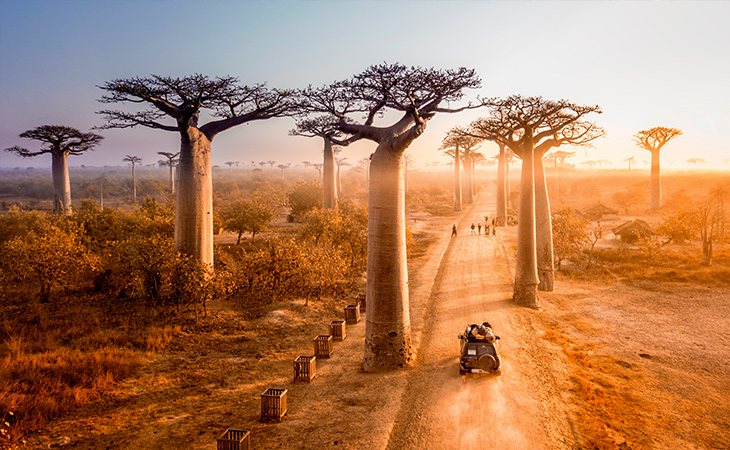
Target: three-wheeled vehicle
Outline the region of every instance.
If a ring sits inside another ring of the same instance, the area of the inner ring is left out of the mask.
[[[461,343],[459,370],[460,375],[480,373],[499,373],[500,369],[501,361],[497,351],[496,344],[500,337],[495,335],[489,322],[484,322],[480,325],[474,324],[469,325],[464,332],[458,336]]]

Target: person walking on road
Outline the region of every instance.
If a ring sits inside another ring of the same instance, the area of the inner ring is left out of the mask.
[[[481,235],[482,226],[481,223],[478,223],[477,227],[478,229],[478,234]]]
[[[471,234],[473,235],[477,234],[475,232],[475,225],[476,224],[472,223],[470,228],[471,230]]]
[[[487,224],[485,226],[485,236],[489,237],[490,233],[490,226],[491,225]]]
[[[451,235],[452,237],[457,236],[457,228],[455,224],[452,227],[452,233]]]

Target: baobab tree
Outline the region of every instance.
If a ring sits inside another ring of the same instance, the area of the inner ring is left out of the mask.
[[[228,161],[223,164],[227,165],[230,169],[231,168],[233,167],[235,163],[232,161]]]
[[[112,80],[99,87],[105,92],[100,101],[104,103],[121,103],[146,104],[148,109],[132,112],[109,110],[101,111],[107,122],[102,128],[126,128],[140,126],[177,133],[181,136],[176,203],[175,226],[175,249],[213,268],[213,213],[211,151],[211,143],[218,134],[231,128],[248,122],[284,116],[293,112],[292,91],[269,89],[260,84],[251,86],[241,85],[235,77],[228,76],[212,78],[199,74],[182,77],[151,76]],[[202,126],[198,124],[202,110],[209,110],[214,118]],[[168,124],[160,122],[163,118],[172,119],[172,123]]]
[[[650,200],[650,209],[655,210],[661,208],[661,190],[660,167],[660,153],[665,144],[675,137],[681,135],[682,131],[678,129],[659,126],[646,130],[641,130],[634,135],[634,141],[639,147],[648,151],[651,153],[651,177]]]
[[[465,203],[473,203],[473,172],[471,164],[471,153],[480,140],[470,135],[461,133],[457,127],[449,131],[443,141],[442,145],[442,149],[446,149],[448,155],[454,157],[454,211],[460,211],[462,201]],[[460,166],[463,165],[463,171],[466,178],[465,184],[462,182]],[[466,184],[466,189],[463,188]]]
[[[132,191],[133,203],[137,203],[136,184],[136,178],[135,167],[137,164],[141,164],[142,158],[134,155],[126,155],[122,160],[131,164],[132,176]]]
[[[265,162],[268,164],[269,164],[270,168],[273,168],[276,163],[277,162],[273,160],[269,160]]]
[[[546,155],[545,158],[546,161],[553,161],[554,166],[555,186],[555,194],[559,196],[559,179],[558,166],[563,164],[567,158],[571,158],[575,156],[575,152],[564,151],[562,150],[557,150]]]
[[[628,170],[630,173],[632,164],[635,160],[635,156],[632,156],[625,159],[623,161],[628,163]]]
[[[348,162],[346,157],[339,158],[335,157],[336,169],[336,177],[337,197],[341,196],[342,192],[341,176],[341,168],[344,166],[348,166],[352,165]]]
[[[19,146],[7,147],[6,151],[25,157],[31,157],[46,154],[51,154],[53,189],[54,189],[53,210],[55,214],[68,215],[72,213],[70,182],[67,159],[68,155],[80,155],[92,149],[99,144],[103,137],[93,133],[84,133],[74,128],[56,125],[44,125],[28,130],[20,134],[19,137],[35,140],[43,143],[39,149],[34,151]]]
[[[175,194],[175,181],[174,172],[175,168],[179,161],[177,158],[179,156],[179,152],[175,153],[167,152],[157,152],[166,158],[161,165],[169,167],[169,187],[171,194]]]
[[[284,170],[290,167],[290,164],[281,164],[277,166],[281,171],[281,178],[283,181],[284,177]]]
[[[368,205],[367,310],[364,367],[366,371],[392,368],[406,364],[412,360],[412,356],[406,260],[405,207],[403,154],[412,142],[425,131],[428,120],[438,113],[451,113],[474,107],[470,104],[459,108],[447,108],[442,104],[462,99],[464,90],[480,87],[480,80],[472,69],[440,70],[404,66],[400,64],[373,65],[350,79],[319,88],[310,87],[301,92],[306,110],[313,114],[326,114],[335,119],[337,129],[346,136],[345,142],[350,143],[364,138],[376,143],[377,147],[371,158]],[[374,125],[375,119],[388,109],[400,115],[396,122],[385,126]]]
[[[518,241],[515,272],[514,299],[517,303],[532,307],[537,306],[537,288],[548,291],[553,290],[554,268],[551,215],[543,162],[543,157],[548,150],[564,145],[586,145],[603,135],[603,129],[584,119],[587,114],[602,112],[598,106],[582,106],[563,100],[555,101],[545,100],[540,97],[526,97],[514,95],[504,99],[496,99],[489,102],[491,113],[489,117],[474,121],[470,127],[472,135],[503,144],[522,160],[520,203],[518,222]]]
[[[337,120],[329,116],[322,115],[309,118],[305,117],[297,120],[295,128],[289,131],[290,135],[308,137],[317,137],[323,139],[323,153],[322,172],[320,176],[322,180],[323,200],[323,208],[333,209],[337,207],[338,197],[335,154],[334,144],[343,145],[342,134],[336,127]]]

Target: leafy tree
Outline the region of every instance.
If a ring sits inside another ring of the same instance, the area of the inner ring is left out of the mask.
[[[178,172],[178,183],[176,200],[175,249],[213,267],[213,214],[212,169],[210,155],[212,142],[218,134],[231,128],[252,121],[285,116],[297,111],[291,91],[268,89],[263,85],[242,86],[236,78],[228,76],[212,78],[199,74],[182,77],[149,76],[115,80],[104,83],[100,88],[105,92],[100,101],[104,103],[127,103],[135,105],[146,104],[148,109],[133,112],[112,110],[100,111],[107,119],[103,128],[124,128],[140,126],[178,133],[181,138]],[[203,125],[198,124],[203,110],[209,110],[214,118]],[[166,123],[160,122],[166,118],[171,122]]]
[[[647,197],[644,189],[635,186],[628,189],[613,194],[612,199],[618,207],[623,210],[624,214],[628,215],[635,205],[645,202]]]
[[[682,134],[681,130],[673,128],[663,127],[659,126],[646,130],[641,130],[634,135],[634,142],[641,148],[651,152],[651,191],[650,208],[657,211],[661,206],[661,189],[660,166],[660,153],[662,148],[672,139]]]
[[[220,213],[224,228],[237,233],[237,240],[236,245],[240,244],[241,238],[244,232],[251,232],[253,241],[257,233],[265,230],[274,216],[274,209],[268,204],[260,199],[238,199],[225,206]]]
[[[67,160],[68,155],[80,155],[92,149],[100,143],[103,137],[93,133],[84,133],[74,128],[56,125],[44,125],[21,133],[20,137],[31,139],[42,142],[43,146],[38,151],[32,151],[17,145],[5,150],[26,157],[31,157],[43,154],[50,154],[52,159],[52,173],[54,193],[54,213],[66,215],[71,214],[72,210],[71,201],[70,181]]]
[[[287,195],[289,204],[291,208],[291,213],[294,218],[302,217],[308,211],[316,207],[321,207],[322,203],[322,193],[320,185],[317,181],[311,181],[307,182],[298,182]]]
[[[80,275],[95,269],[98,264],[98,258],[94,255],[83,245],[78,237],[78,230],[67,229],[50,222],[46,222],[22,235],[13,238],[5,243],[1,250],[5,276],[12,281],[28,283],[38,288],[40,303],[48,303],[53,287],[68,283]]]
[[[571,208],[563,208],[553,213],[552,221],[554,241],[554,252],[558,270],[561,270],[562,262],[567,259],[579,257],[583,248],[589,239],[588,230],[588,220],[576,210]]]

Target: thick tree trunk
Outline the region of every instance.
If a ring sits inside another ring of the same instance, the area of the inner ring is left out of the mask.
[[[333,209],[337,207],[337,191],[335,171],[334,149],[332,142],[328,139],[324,137],[323,164],[322,184],[323,190],[323,207],[326,208]]]
[[[539,281],[537,267],[536,244],[535,206],[533,160],[534,162],[534,151],[531,146],[523,150],[520,190],[520,203],[518,219],[517,244],[514,291],[513,298],[516,303],[529,307],[537,308],[537,286]]]
[[[197,129],[192,128],[189,132],[189,136],[183,136],[178,167],[178,183],[176,199],[175,230],[175,249],[213,268],[213,212],[212,189],[212,170],[210,158],[211,143],[204,134],[200,133]]]
[[[510,167],[509,158],[505,156],[505,188],[506,204],[508,209],[512,209],[510,194],[511,194],[510,175]]]
[[[465,183],[466,187],[465,194],[464,203],[468,204],[472,204],[474,200],[473,183],[473,178],[472,163],[471,158],[467,157],[464,162],[464,173],[466,178]]]
[[[460,154],[458,145],[455,150],[454,161],[454,194],[453,207],[454,211],[461,211],[462,207],[462,185],[461,181],[460,160]]]
[[[54,214],[65,215],[70,215],[72,212],[70,182],[67,161],[67,153],[60,151],[56,152],[52,152],[52,174],[54,193],[53,208]]]
[[[496,225],[501,226],[506,226],[507,199],[506,194],[506,159],[504,146],[500,146],[500,150],[498,160],[497,189],[496,196],[497,200],[496,211]]]
[[[411,347],[407,261],[406,254],[404,173],[403,152],[392,150],[389,138],[380,143],[372,158],[370,167],[371,173],[369,186],[368,217],[367,295],[368,301],[364,361],[363,366],[365,371],[387,370],[408,364],[413,359]]]
[[[650,205],[650,209],[655,210],[659,209],[661,206],[661,189],[660,166],[660,150],[651,151],[651,174]]]
[[[539,280],[538,289],[542,291],[553,291],[554,285],[554,260],[551,211],[546,178],[542,157],[541,155],[535,155],[534,160],[535,202],[537,260]]]

